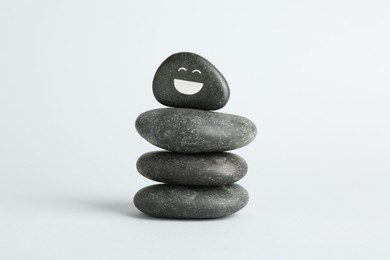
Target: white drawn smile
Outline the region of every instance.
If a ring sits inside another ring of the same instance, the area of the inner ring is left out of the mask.
[[[174,86],[176,89],[178,91],[183,94],[188,95],[192,95],[198,93],[202,88],[204,84],[202,83],[191,81],[176,79],[174,79]]]

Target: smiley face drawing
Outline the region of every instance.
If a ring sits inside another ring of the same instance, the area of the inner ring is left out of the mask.
[[[189,108],[207,110],[216,110],[225,106],[229,99],[230,93],[229,87],[225,79],[219,71],[208,61],[202,57],[196,54],[187,52],[180,52],[170,56],[161,64],[157,70],[153,80],[153,92],[155,97],[161,104],[172,107]]]
[[[185,80],[181,79],[176,79],[175,77],[174,82],[174,86],[176,89],[178,91],[183,94],[188,95],[192,95],[198,93],[202,88],[204,84],[204,83],[192,81]],[[187,69],[183,67],[181,67],[177,70],[180,72],[181,71],[187,71]],[[196,73],[201,74],[201,71],[197,69],[196,69],[191,72],[192,73]]]

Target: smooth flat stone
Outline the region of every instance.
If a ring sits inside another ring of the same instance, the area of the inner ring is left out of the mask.
[[[255,124],[250,120],[240,116],[229,114],[190,109],[178,108],[164,108],[162,109],[156,109],[145,112],[138,117],[136,121],[136,128],[139,134],[150,143],[158,147],[175,152],[188,153],[221,152],[236,149],[244,146],[248,144],[255,138],[257,130]]]
[[[182,218],[187,219],[210,218],[217,218],[227,216],[236,212],[243,208],[247,204],[249,197],[248,192],[241,186],[237,184],[232,184],[227,186],[211,187],[182,186],[166,184],[159,184],[146,187],[137,192],[134,198],[134,203],[137,208],[144,213],[152,216],[166,218]]]
[[[225,106],[229,99],[230,91],[227,82],[220,72],[208,61],[202,57],[196,54],[187,52],[180,52],[172,55],[165,60],[159,67],[153,79],[153,93],[158,102],[167,106],[185,108],[191,108],[207,110],[216,110]]]
[[[150,152],[143,155],[137,160],[137,169],[141,175],[152,180],[171,184],[186,185],[211,186],[217,186],[230,184],[239,180],[245,176],[248,168],[247,164],[243,158],[237,155],[230,153],[212,153],[188,154],[159,151],[160,152]]]

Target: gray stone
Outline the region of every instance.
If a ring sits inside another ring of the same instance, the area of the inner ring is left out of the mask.
[[[236,149],[244,146],[248,144],[255,138],[257,130],[253,122],[243,117],[235,115],[193,109],[175,108],[167,108],[163,109],[156,109],[145,112],[138,117],[136,121],[136,128],[139,134],[150,143],[164,149],[176,152],[188,153],[221,152]]]
[[[161,64],[156,73],[153,80],[153,92],[155,97],[161,104],[172,107],[191,108],[207,110],[216,110],[225,106],[229,99],[230,91],[227,82],[220,72],[208,61],[202,57],[196,54],[187,52],[175,53],[169,57]]]
[[[190,154],[177,153],[171,152],[160,151],[158,152],[150,152],[143,155],[137,160],[137,169],[143,176],[152,180],[172,184],[184,185],[213,186],[227,185],[235,182],[244,177],[248,169],[247,164],[243,158],[237,155],[230,153],[212,153]]]
[[[182,186],[166,184],[159,184],[146,187],[137,192],[134,198],[134,203],[137,208],[146,214],[157,217],[170,218],[198,219],[205,218],[217,218],[227,216],[236,212],[243,208],[247,203],[249,198],[248,193],[243,187],[237,184],[233,184],[225,186],[212,187],[192,186]]]

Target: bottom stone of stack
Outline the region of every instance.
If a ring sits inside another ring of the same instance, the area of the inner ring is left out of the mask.
[[[249,199],[249,195],[245,188],[237,184],[233,184],[224,186],[207,187],[201,186],[185,186],[166,184],[159,184],[146,187],[137,192],[134,198],[134,203],[137,208],[144,213],[151,216],[165,218],[197,219],[210,218],[218,218],[230,215],[245,207]]]

